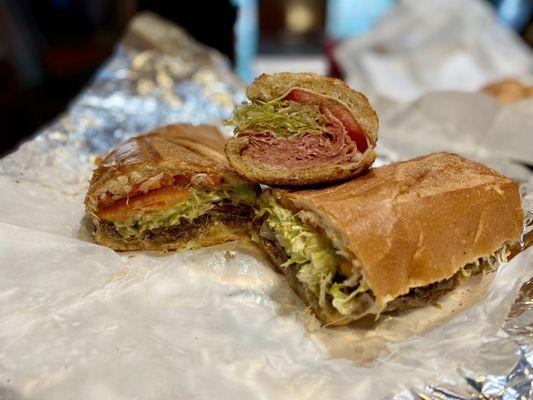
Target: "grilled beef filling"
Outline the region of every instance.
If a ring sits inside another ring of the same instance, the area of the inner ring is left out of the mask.
[[[236,233],[246,233],[250,222],[253,216],[253,209],[248,206],[241,205],[237,207],[229,203],[223,203],[215,206],[206,214],[201,215],[191,221],[183,220],[177,225],[146,230],[133,238],[126,238],[122,235],[117,230],[114,224],[110,222],[102,222],[100,226],[101,231],[113,238],[114,241],[127,245],[134,241],[146,243],[156,247],[169,243],[175,242],[179,240],[185,242],[192,241],[199,236],[206,234],[217,224],[223,224]]]

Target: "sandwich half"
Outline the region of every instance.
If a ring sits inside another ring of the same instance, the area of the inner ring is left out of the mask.
[[[237,239],[247,234],[259,187],[238,176],[229,166],[224,153],[224,138],[215,127],[206,125],[195,126],[182,124],[166,126],[130,139],[114,148],[100,164],[94,172],[85,201],[86,208],[96,227],[95,234],[96,241],[115,250],[172,250],[211,245]]]
[[[515,79],[508,79],[488,85],[481,89],[482,92],[495,97],[502,103],[511,103],[533,97],[533,86],[529,86]]]
[[[326,188],[300,191],[276,189],[265,191],[260,198],[253,240],[263,249],[299,296],[324,324],[345,324],[369,315],[377,318],[381,313],[430,304],[476,273],[495,268],[506,259],[509,247],[519,240],[523,225],[523,212],[517,183],[480,164],[446,153],[439,153],[373,169],[368,174],[346,183]]]
[[[350,88],[340,80],[309,73],[280,73],[272,75],[261,75],[246,89],[250,103],[237,107],[227,124],[234,126],[234,136],[226,143],[226,151],[230,164],[242,175],[254,182],[271,185],[302,186],[342,180],[356,176],[371,166],[376,156],[374,149],[377,139],[378,117],[364,95]]]

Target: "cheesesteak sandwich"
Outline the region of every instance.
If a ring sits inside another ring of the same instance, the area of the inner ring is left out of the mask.
[[[452,154],[439,153],[374,169],[366,175],[345,183],[327,188],[301,191],[276,189],[265,191],[260,197],[254,239],[265,252],[301,298],[324,324],[344,324],[368,315],[378,317],[383,312],[420,306],[432,302],[474,274],[489,269],[493,269],[506,260],[509,246],[518,241],[522,231],[523,219],[518,184],[486,167]]]
[[[252,207],[256,201],[258,187],[238,176],[229,166],[224,154],[224,138],[214,126],[170,125],[130,139],[118,145],[100,164],[94,172],[85,202],[87,210],[96,226],[96,241],[115,250],[163,250],[212,245],[235,239],[248,232],[248,226],[253,214]]]
[[[533,86],[529,86],[515,79],[508,79],[488,85],[481,89],[482,92],[495,97],[502,103],[511,103],[529,98],[533,98]]]
[[[227,124],[235,126],[235,136],[226,143],[226,151],[230,164],[242,175],[255,182],[272,185],[301,186],[341,180],[358,175],[371,166],[376,156],[374,149],[377,140],[378,118],[364,95],[351,89],[343,81],[309,73],[280,73],[272,75],[260,75],[246,91],[250,103],[237,107]]]

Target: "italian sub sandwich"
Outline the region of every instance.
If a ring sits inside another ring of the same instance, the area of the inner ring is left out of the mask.
[[[376,156],[374,149],[377,139],[378,117],[364,95],[350,88],[340,80],[308,73],[279,73],[272,75],[261,75],[249,87],[246,92],[250,102],[236,108],[227,124],[234,126],[234,136],[226,143],[226,153],[233,168],[251,181],[271,185],[302,186],[341,180],[356,176],[371,166]]]
[[[115,250],[164,250],[213,245],[238,238],[247,232],[253,214],[252,207],[256,201],[258,187],[238,176],[229,166],[224,153],[224,138],[215,127],[205,125],[195,126],[183,125],[170,125],[130,139],[114,148],[103,160],[94,172],[85,201],[86,208],[96,227],[95,234],[96,241]]]
[[[517,183],[484,166],[452,154],[439,153],[374,169],[367,174],[345,183],[321,189],[303,190],[270,189],[262,193],[255,222],[256,227],[253,239],[267,254],[295,291],[324,324],[344,324],[369,315],[376,317],[383,313],[431,303],[476,273],[495,268],[506,259],[509,247],[520,239],[523,223],[523,212]]]
[[[508,79],[488,85],[481,89],[482,92],[495,97],[502,103],[511,103],[533,97],[533,86],[529,86],[515,79]]]

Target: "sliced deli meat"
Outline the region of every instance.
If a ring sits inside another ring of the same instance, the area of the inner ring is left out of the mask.
[[[271,185],[304,186],[342,180],[358,175],[370,167],[376,156],[374,149],[377,139],[377,117],[365,96],[351,89],[340,80],[307,73],[281,73],[273,75],[262,75],[254,81],[247,91],[250,103],[237,107],[227,124],[235,126],[235,136],[226,142],[226,151],[230,164],[242,175],[255,182]]]
[[[356,142],[347,136],[346,130],[340,122],[332,115],[330,111],[326,109],[326,114],[330,119],[327,132],[321,135],[305,133],[297,140],[277,137],[270,132],[262,132],[244,131],[241,136],[249,135],[249,144],[242,149],[242,154],[247,154],[254,159],[274,168],[284,166],[290,170],[305,170],[315,166],[331,164],[347,163],[357,161],[357,157],[361,155],[357,147]]]

